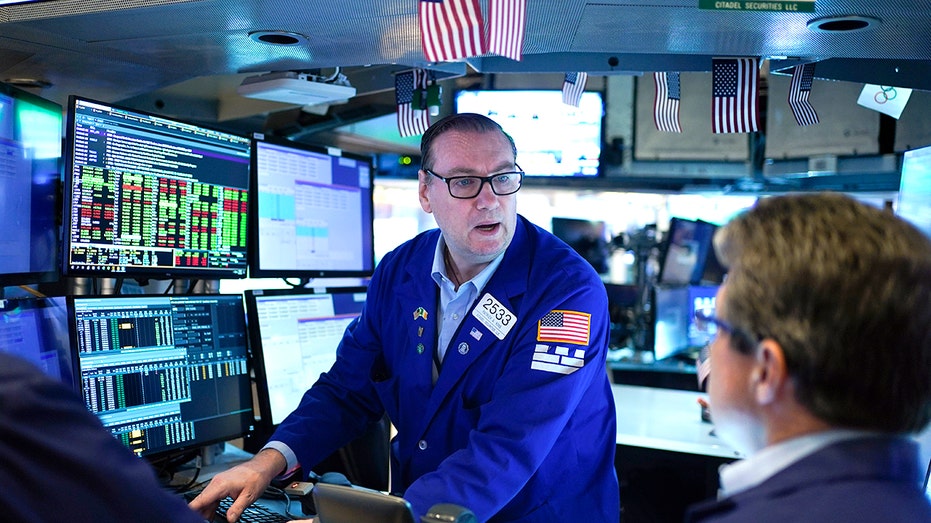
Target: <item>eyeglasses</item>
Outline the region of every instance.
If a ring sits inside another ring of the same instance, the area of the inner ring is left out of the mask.
[[[698,331],[707,335],[709,340],[715,336],[719,330],[741,341],[738,346],[749,348],[754,346],[754,337],[735,327],[727,322],[716,317],[701,310],[696,310],[694,316],[695,322],[695,326]]]
[[[698,331],[713,337],[719,329],[724,332],[730,335],[734,334],[736,329],[728,323],[715,317],[714,315],[708,314],[701,310],[696,310],[694,315],[695,321],[695,326]]]
[[[489,184],[494,194],[501,196],[509,195],[515,193],[520,189],[524,174],[522,170],[501,173],[486,177],[470,176],[463,176],[443,177],[428,169],[424,169],[425,172],[442,180],[447,184],[450,195],[454,198],[461,199],[469,199],[477,197],[480,193],[485,183]],[[514,165],[520,169],[519,165]]]

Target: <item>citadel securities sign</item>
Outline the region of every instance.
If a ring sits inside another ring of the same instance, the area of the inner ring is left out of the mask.
[[[699,9],[718,10],[755,11],[801,12],[814,12],[815,0],[785,1],[715,0],[699,0]]]

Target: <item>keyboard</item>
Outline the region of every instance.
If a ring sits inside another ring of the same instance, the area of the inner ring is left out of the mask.
[[[286,523],[294,520],[265,506],[256,503],[247,507],[238,521],[241,523]],[[214,522],[227,522],[226,515],[227,510],[233,505],[233,498],[227,497],[221,500],[215,514]],[[184,497],[189,501],[196,497],[196,493],[187,493]]]
[[[253,504],[246,508],[238,521],[241,523],[284,523],[292,521],[289,517],[274,511],[260,504]],[[227,511],[233,502],[232,498],[227,497],[220,501],[216,514],[224,519],[220,521],[226,521],[225,516]]]

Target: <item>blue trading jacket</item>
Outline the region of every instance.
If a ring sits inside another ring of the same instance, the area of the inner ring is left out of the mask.
[[[605,366],[609,326],[607,299],[603,284],[590,265],[556,237],[519,216],[514,237],[502,261],[451,342],[435,387],[432,383],[432,357],[436,342],[438,290],[430,275],[439,229],[422,233],[384,257],[370,283],[366,307],[361,317],[346,330],[335,365],[306,393],[295,413],[283,422],[273,438],[291,446],[301,463],[315,463],[363,431],[366,424],[387,413],[398,432],[391,445],[393,491],[404,493],[419,517],[436,502],[456,503],[472,510],[482,522],[618,521],[619,493],[614,467],[616,422],[613,399]]]

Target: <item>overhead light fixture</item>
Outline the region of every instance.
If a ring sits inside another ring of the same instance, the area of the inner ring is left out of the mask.
[[[36,78],[8,78],[3,80],[4,83],[21,88],[35,88],[44,89],[52,86],[53,84],[49,81]]]
[[[304,44],[308,43],[308,37],[302,34],[294,32],[277,30],[259,30],[257,31],[252,31],[248,33],[250,39],[256,42],[270,45],[287,46]]]
[[[878,19],[871,17],[856,15],[845,15],[843,16],[836,16],[824,17],[811,20],[807,23],[808,29],[814,32],[831,33],[847,33],[861,31],[874,28],[882,22]]]
[[[237,89],[237,93],[245,97],[305,106],[344,101],[356,95],[356,89],[350,85],[343,75],[339,75],[335,81],[329,82],[322,81],[321,77],[309,74],[290,71],[276,72],[245,78],[242,83]]]

